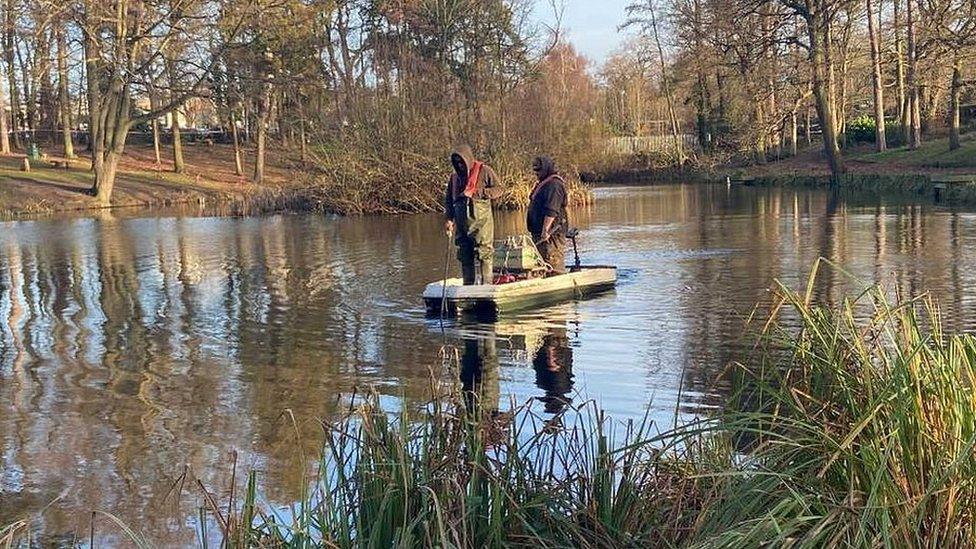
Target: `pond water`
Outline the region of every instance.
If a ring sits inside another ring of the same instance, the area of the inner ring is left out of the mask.
[[[259,468],[267,499],[276,502],[292,501],[303,483],[302,451],[314,456],[321,441],[319,419],[333,417],[356,395],[374,389],[391,410],[426,402],[433,377],[442,382],[449,371],[502,407],[533,400],[541,414],[593,398],[616,419],[649,417],[666,424],[676,416],[706,413],[723,402],[722,372],[731,361],[743,357],[754,341],[744,334],[745,319],[758,303],[767,303],[774,280],[799,287],[818,256],[833,260],[862,282],[883,281],[906,295],[932,290],[953,328],[966,330],[976,324],[976,215],[924,205],[845,197],[825,191],[712,186],[599,187],[593,206],[573,212],[583,262],[619,265],[618,289],[587,300],[505,317],[494,324],[427,320],[419,294],[426,283],[442,277],[446,245],[438,215],[350,218],[297,215],[239,218],[177,216],[84,218],[0,223],[0,526],[28,515],[45,540],[64,543],[87,535],[92,509],[111,512],[162,545],[188,543],[184,517],[200,499],[174,496],[173,484],[186,467],[211,487],[227,483],[233,451],[240,456],[239,470]],[[859,281],[829,269],[816,282],[816,297],[831,301],[862,287]],[[498,215],[496,235],[524,231],[520,213]],[[460,356],[460,373],[445,366],[445,356]]]

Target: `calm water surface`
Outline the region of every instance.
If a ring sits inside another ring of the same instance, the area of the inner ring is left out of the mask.
[[[431,373],[444,380],[444,354],[460,356],[460,381],[476,385],[502,407],[535,399],[539,411],[555,412],[569,403],[595,399],[617,418],[650,416],[668,423],[676,412],[694,416],[722,404],[722,369],[746,352],[753,340],[743,335],[745,318],[757,303],[767,302],[773,280],[799,285],[818,256],[828,257],[864,281],[884,281],[908,295],[932,290],[956,330],[976,325],[976,215],[926,206],[850,199],[825,192],[673,185],[647,188],[598,188],[594,206],[573,213],[584,262],[619,265],[619,288],[596,298],[502,319],[494,324],[427,321],[419,295],[426,283],[441,277],[446,246],[438,216],[333,219],[313,215],[242,218],[167,217],[75,219],[0,223],[0,525],[28,515],[48,542],[87,535],[91,510],[110,511],[164,545],[191,542],[183,517],[200,503],[195,494],[174,495],[170,487],[186,466],[212,487],[226,485],[232,451],[240,454],[241,468],[260,468],[268,502],[293,501],[302,482],[301,449],[314,456],[320,442],[318,419],[337,415],[353,395],[374,388],[390,408],[422,404],[429,394]],[[858,282],[829,271],[817,281],[817,298],[830,301],[859,288]],[[496,230],[504,235],[524,231],[521,214],[502,214]]]

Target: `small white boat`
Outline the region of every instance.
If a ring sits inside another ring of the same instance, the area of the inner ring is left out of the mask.
[[[442,310],[450,314],[469,313],[493,314],[583,297],[614,288],[617,278],[617,269],[613,266],[583,266],[578,269],[564,274],[541,278],[533,278],[495,285],[474,285],[464,286],[461,278],[454,278],[433,282],[426,286],[422,296],[429,314],[439,314]]]

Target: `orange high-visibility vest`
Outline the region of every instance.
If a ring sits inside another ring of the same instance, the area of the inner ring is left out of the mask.
[[[549,176],[545,179],[541,181],[538,181],[530,193],[530,201],[534,198],[537,193],[546,185],[551,182],[557,180],[565,185],[565,180],[558,174],[554,174]]]
[[[473,197],[477,189],[478,180],[483,163],[479,161],[474,161],[472,166],[468,169],[468,178],[465,186],[462,192],[463,195],[469,198]],[[452,197],[456,199],[458,177],[456,173],[452,175]]]

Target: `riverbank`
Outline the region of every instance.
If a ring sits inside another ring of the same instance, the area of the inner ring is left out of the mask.
[[[833,185],[861,193],[922,198],[960,205],[976,205],[976,134],[970,134],[963,140],[961,149],[949,152],[947,139],[934,139],[926,142],[916,151],[901,146],[879,154],[866,146],[848,152],[846,160],[847,173],[838,178],[832,178],[820,151],[815,149],[805,151],[796,157],[762,165],[719,172],[717,179],[737,184],[778,187],[824,187]]]
[[[435,181],[443,169],[431,162],[417,158],[415,169],[396,171],[375,160],[353,160],[313,149],[311,161],[303,165],[286,155],[270,152],[265,182],[257,185],[234,173],[233,150],[227,145],[192,144],[185,147],[186,171],[182,174],[173,173],[168,157],[157,167],[151,146],[131,145],[122,164],[111,208],[156,208],[189,205],[231,215],[266,213],[274,211],[321,211],[351,215],[429,211],[439,207],[440,183]],[[761,165],[736,168],[717,166],[653,169],[635,163],[606,161],[599,170],[581,173],[582,182],[570,181],[571,202],[578,205],[588,204],[592,196],[585,183],[633,184],[726,182],[769,187],[813,187],[834,185],[868,194],[922,198],[956,204],[976,205],[976,133],[963,138],[962,149],[949,152],[946,139],[928,140],[919,150],[893,149],[879,155],[865,145],[847,152],[848,173],[833,181],[819,150],[814,146],[793,157]],[[30,172],[22,171],[23,155],[0,157],[0,217],[9,218],[65,212],[95,211],[103,208],[88,193],[93,181],[86,158],[67,161],[56,156],[32,163]],[[526,202],[531,183],[517,166],[501,165],[514,190],[498,206],[502,208],[518,208]],[[389,173],[401,173],[401,177],[392,179]],[[397,192],[396,185],[408,188]]]
[[[220,145],[208,146],[200,144],[185,147],[186,172],[182,174],[173,173],[169,159],[157,166],[151,147],[136,145],[130,147],[120,168],[111,208],[160,207],[186,205],[218,207],[230,213],[238,214],[259,211],[272,211],[296,206],[302,198],[298,192],[300,188],[289,176],[287,166],[270,158],[265,184],[256,185],[249,182],[247,176],[238,176],[234,173],[232,148]],[[68,160],[57,156],[30,162],[30,172],[22,171],[24,155],[0,156],[0,216],[9,218],[27,215],[100,210],[104,208],[88,193],[94,180],[87,158]]]
[[[639,161],[610,163],[599,170],[585,174],[585,180],[594,183],[652,184],[657,183],[725,183],[772,187],[792,187],[809,188],[834,186],[865,194],[922,199],[962,205],[976,205],[976,132],[963,137],[962,148],[949,152],[947,138],[927,140],[917,151],[900,146],[878,154],[870,145],[862,145],[846,151],[847,172],[838,179],[832,178],[822,153],[815,145],[801,151],[797,156],[768,162],[762,165],[735,167],[727,165],[693,165],[683,168],[662,168],[641,166]]]
[[[438,210],[442,207],[443,185],[450,166],[425,158],[414,158],[400,166],[389,166],[377,159],[355,158],[315,149],[309,151],[310,159],[303,163],[285,153],[269,151],[264,183],[252,184],[248,175],[235,175],[232,147],[225,145],[198,144],[184,146],[186,169],[182,174],[174,173],[168,157],[158,166],[152,148],[138,144],[129,147],[120,168],[110,209],[191,206],[229,215],[257,214],[278,211],[317,211],[346,215],[414,213]],[[66,159],[59,157],[50,157],[30,163],[30,171],[23,171],[24,155],[0,156],[0,219],[73,212],[92,212],[106,209],[88,193],[94,181],[87,158]],[[511,189],[495,206],[502,209],[520,209],[527,204],[533,182],[527,167],[502,165],[498,171]],[[569,198],[572,205],[586,205],[593,199],[589,188],[576,179],[568,178]]]

